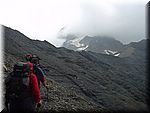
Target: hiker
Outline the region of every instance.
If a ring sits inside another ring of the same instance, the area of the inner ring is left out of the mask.
[[[13,113],[18,112],[34,112],[36,107],[41,106],[41,101],[40,90],[38,86],[38,83],[36,75],[33,72],[33,64],[28,62],[29,63],[19,62],[14,65],[13,72],[10,74],[9,79],[5,85],[6,85],[6,92],[5,97],[7,101],[7,107],[9,110],[9,111]]]
[[[39,88],[40,88],[40,81],[42,83],[44,87],[48,90],[49,88],[49,86],[46,82],[46,77],[45,79],[46,74],[42,69],[40,65],[39,60],[42,60],[36,55],[27,54],[26,56],[26,60],[29,62],[33,63],[33,71],[36,76],[37,76]]]
[[[31,62],[32,54],[27,54],[26,53],[25,58],[27,62]]]

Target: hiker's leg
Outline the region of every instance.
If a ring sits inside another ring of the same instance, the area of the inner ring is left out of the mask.
[[[10,111],[11,113],[15,113],[19,112],[20,108],[19,104],[16,102],[10,102]]]
[[[22,107],[23,105],[23,110],[22,111],[30,112],[34,112],[35,111],[35,107],[36,105],[33,98],[29,98],[24,101]]]

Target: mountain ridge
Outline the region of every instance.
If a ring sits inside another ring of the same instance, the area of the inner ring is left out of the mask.
[[[146,63],[145,65],[146,60],[143,56],[138,53],[139,57],[137,58],[133,56],[131,59],[130,57],[124,58],[116,57],[99,53],[84,51],[77,51],[69,50],[63,47],[57,48],[51,44],[46,41],[32,40],[27,37],[21,35],[17,33],[12,29],[5,27],[4,30],[4,43],[5,41],[4,58],[5,56],[4,62],[11,72],[13,64],[19,61],[24,61],[23,56],[28,53],[33,53],[38,55],[42,59],[41,64],[48,68],[47,76],[48,80],[53,80],[54,82],[50,95],[52,100],[50,103],[46,100],[43,101],[43,110],[53,110],[57,111],[64,110],[75,110],[73,111],[84,110],[88,111],[91,110],[97,111],[114,110],[125,110],[123,109],[132,110],[146,110],[146,99],[147,95],[146,86],[147,81],[146,78],[147,73],[146,68]],[[44,89],[40,89],[42,90],[43,98],[45,98],[44,93]],[[136,62],[139,60],[140,58],[140,62]]]
[[[62,46],[68,49],[74,50],[77,51],[85,50],[86,51],[90,51],[94,52],[99,53],[110,55],[121,57],[128,57],[134,52],[134,48],[136,48],[136,43],[145,43],[146,41],[146,39],[144,39],[138,42],[132,42],[128,44],[124,44],[121,42],[112,37],[108,36],[86,36],[79,38],[77,36],[73,36],[76,38],[69,38],[69,36],[70,36],[74,37],[71,35],[67,35],[66,37],[67,39],[63,44]],[[145,44],[140,44],[138,45],[142,45],[140,48],[142,49],[143,47],[142,46],[147,45]]]

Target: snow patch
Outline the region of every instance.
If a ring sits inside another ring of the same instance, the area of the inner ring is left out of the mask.
[[[77,47],[77,48],[85,46],[85,45],[80,43],[80,42],[84,37],[85,36],[71,40],[69,40],[70,44],[71,44]]]
[[[113,56],[119,56],[121,54],[119,53],[118,53]]]
[[[108,55],[119,56],[121,54],[119,53],[118,52],[118,51],[104,50],[104,52]]]
[[[106,51],[108,50],[104,50],[107,55],[108,53],[108,55],[110,54]]]
[[[87,46],[78,48],[77,51],[81,51],[87,49],[88,48],[88,44]]]

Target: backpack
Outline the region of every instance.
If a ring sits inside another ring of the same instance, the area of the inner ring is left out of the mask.
[[[6,99],[9,100],[13,101],[13,100],[15,101],[24,99],[31,96],[30,80],[31,71],[33,68],[33,66],[31,64],[22,62],[19,62],[15,64],[13,68],[13,72],[10,74],[8,82],[6,84]]]
[[[44,76],[45,78],[45,73],[44,72],[40,66],[36,64],[33,64],[33,72],[36,76],[37,77],[39,86],[40,86],[40,82],[43,78]]]

